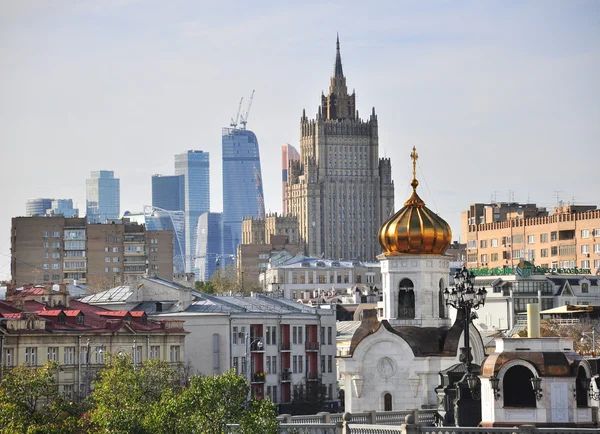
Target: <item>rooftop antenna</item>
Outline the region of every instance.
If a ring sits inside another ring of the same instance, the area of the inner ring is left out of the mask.
[[[556,198],[557,202],[557,206],[561,206],[562,205],[561,194],[564,191],[554,191],[554,194]]]
[[[253,100],[255,90],[253,90],[250,98],[246,112],[243,114],[241,116],[240,124],[242,125],[241,129],[246,129],[246,125],[248,120],[249,114]]]
[[[243,101],[243,97],[241,97],[238,107],[237,113],[235,119],[235,121],[232,117],[231,120],[230,126],[234,128],[234,129],[237,127],[240,114],[241,106]]]

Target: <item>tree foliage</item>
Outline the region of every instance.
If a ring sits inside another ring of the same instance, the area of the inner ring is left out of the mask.
[[[221,434],[226,432],[228,423],[238,425],[240,434],[276,434],[279,430],[274,404],[267,400],[248,399],[249,387],[245,377],[236,375],[233,371],[209,377],[193,376],[189,379],[189,385],[182,384],[180,373],[172,370],[167,362],[149,360],[137,365],[133,364],[130,355],[108,356],[106,365],[93,383],[93,391],[85,404],[75,404],[66,400],[59,394],[56,379],[59,369],[58,363],[49,363],[41,368],[30,368],[24,365],[8,371],[0,383],[0,432],[5,433],[49,433],[53,434],[82,433],[182,434],[193,433]]]
[[[53,433],[57,434],[77,432],[79,424],[78,420],[83,408],[65,399],[59,392],[56,377],[59,371],[59,365],[55,362],[49,362],[39,369],[22,365],[6,371],[0,383],[0,431],[4,433]]]
[[[588,354],[597,353],[600,346],[600,333],[596,333],[596,349],[592,348],[592,329],[600,330],[600,321],[587,319],[583,318],[578,322],[570,324],[566,324],[559,320],[545,319],[540,322],[540,337],[565,337],[573,340],[574,346],[574,350],[582,354]],[[518,333],[522,337],[527,337],[527,331],[526,329]]]

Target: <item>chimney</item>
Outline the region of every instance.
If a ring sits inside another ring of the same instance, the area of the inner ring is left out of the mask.
[[[540,315],[539,304],[527,304],[527,333],[529,338],[540,338]]]

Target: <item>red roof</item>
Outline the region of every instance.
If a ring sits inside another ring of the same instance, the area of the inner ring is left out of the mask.
[[[45,287],[31,287],[33,288],[24,289],[18,292],[22,295],[26,294],[33,295],[42,295],[44,292]]]
[[[46,316],[57,316],[63,311],[61,310],[42,310],[37,312],[39,314],[37,315]]]
[[[64,310],[65,313],[67,317],[71,317],[78,316],[81,312],[81,310]]]
[[[145,312],[143,311],[130,311],[131,316],[134,317],[143,317],[145,314]]]
[[[17,319],[21,318],[22,313],[4,313],[2,314],[4,318],[10,318]]]
[[[98,312],[98,314],[102,316],[119,317],[124,317],[128,315],[130,313],[127,311],[119,310],[121,311],[114,311]]]

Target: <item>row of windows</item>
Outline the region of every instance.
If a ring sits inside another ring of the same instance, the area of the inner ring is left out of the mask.
[[[510,236],[504,237],[501,238],[502,245],[505,246],[511,244],[511,242],[517,244],[522,244],[524,240],[524,236],[520,234],[512,235],[512,241]],[[549,233],[539,234],[539,243],[547,243],[549,239],[552,241],[558,241],[559,235],[557,231],[553,231]],[[592,237],[600,237],[600,228],[591,230],[587,229],[580,230],[580,238],[585,239]],[[489,247],[499,247],[499,238],[494,238],[489,240]],[[527,235],[527,244],[536,244],[536,235]],[[488,239],[483,239],[479,241],[479,248],[488,248]],[[477,248],[477,240],[468,240],[468,248],[472,249]]]
[[[59,347],[47,347],[47,356],[45,361],[39,360],[39,354],[38,347],[25,347],[25,364],[32,366],[40,365],[46,361],[52,361],[59,362],[65,365],[73,365],[79,363],[76,357],[75,346],[63,347],[61,352]],[[105,362],[105,351],[104,346],[97,346],[93,347],[88,355],[88,346],[80,346],[81,365],[91,363],[101,364]],[[11,347],[4,348],[4,366],[16,366],[15,349]],[[179,362],[180,358],[180,346],[176,345],[170,345],[169,362]],[[149,359],[160,359],[160,346],[150,346],[149,355]],[[134,363],[141,363],[142,359],[142,347],[139,346],[135,348],[134,359]]]
[[[60,238],[60,232],[58,231],[52,231],[51,234],[52,237],[55,238]],[[45,238],[49,238],[50,236],[50,232],[46,231],[43,232],[43,237]]]
[[[232,344],[237,345],[246,345],[247,334],[246,333],[246,326],[236,327],[232,327]],[[265,326],[265,339],[263,342],[264,345],[277,345],[277,330],[276,326]],[[320,327],[320,342],[323,344],[333,345],[333,327]],[[305,326],[292,326],[292,344],[304,344],[304,330]],[[306,326],[306,336],[308,342],[309,330],[310,326]],[[252,340],[252,337],[248,337],[248,340]]]

